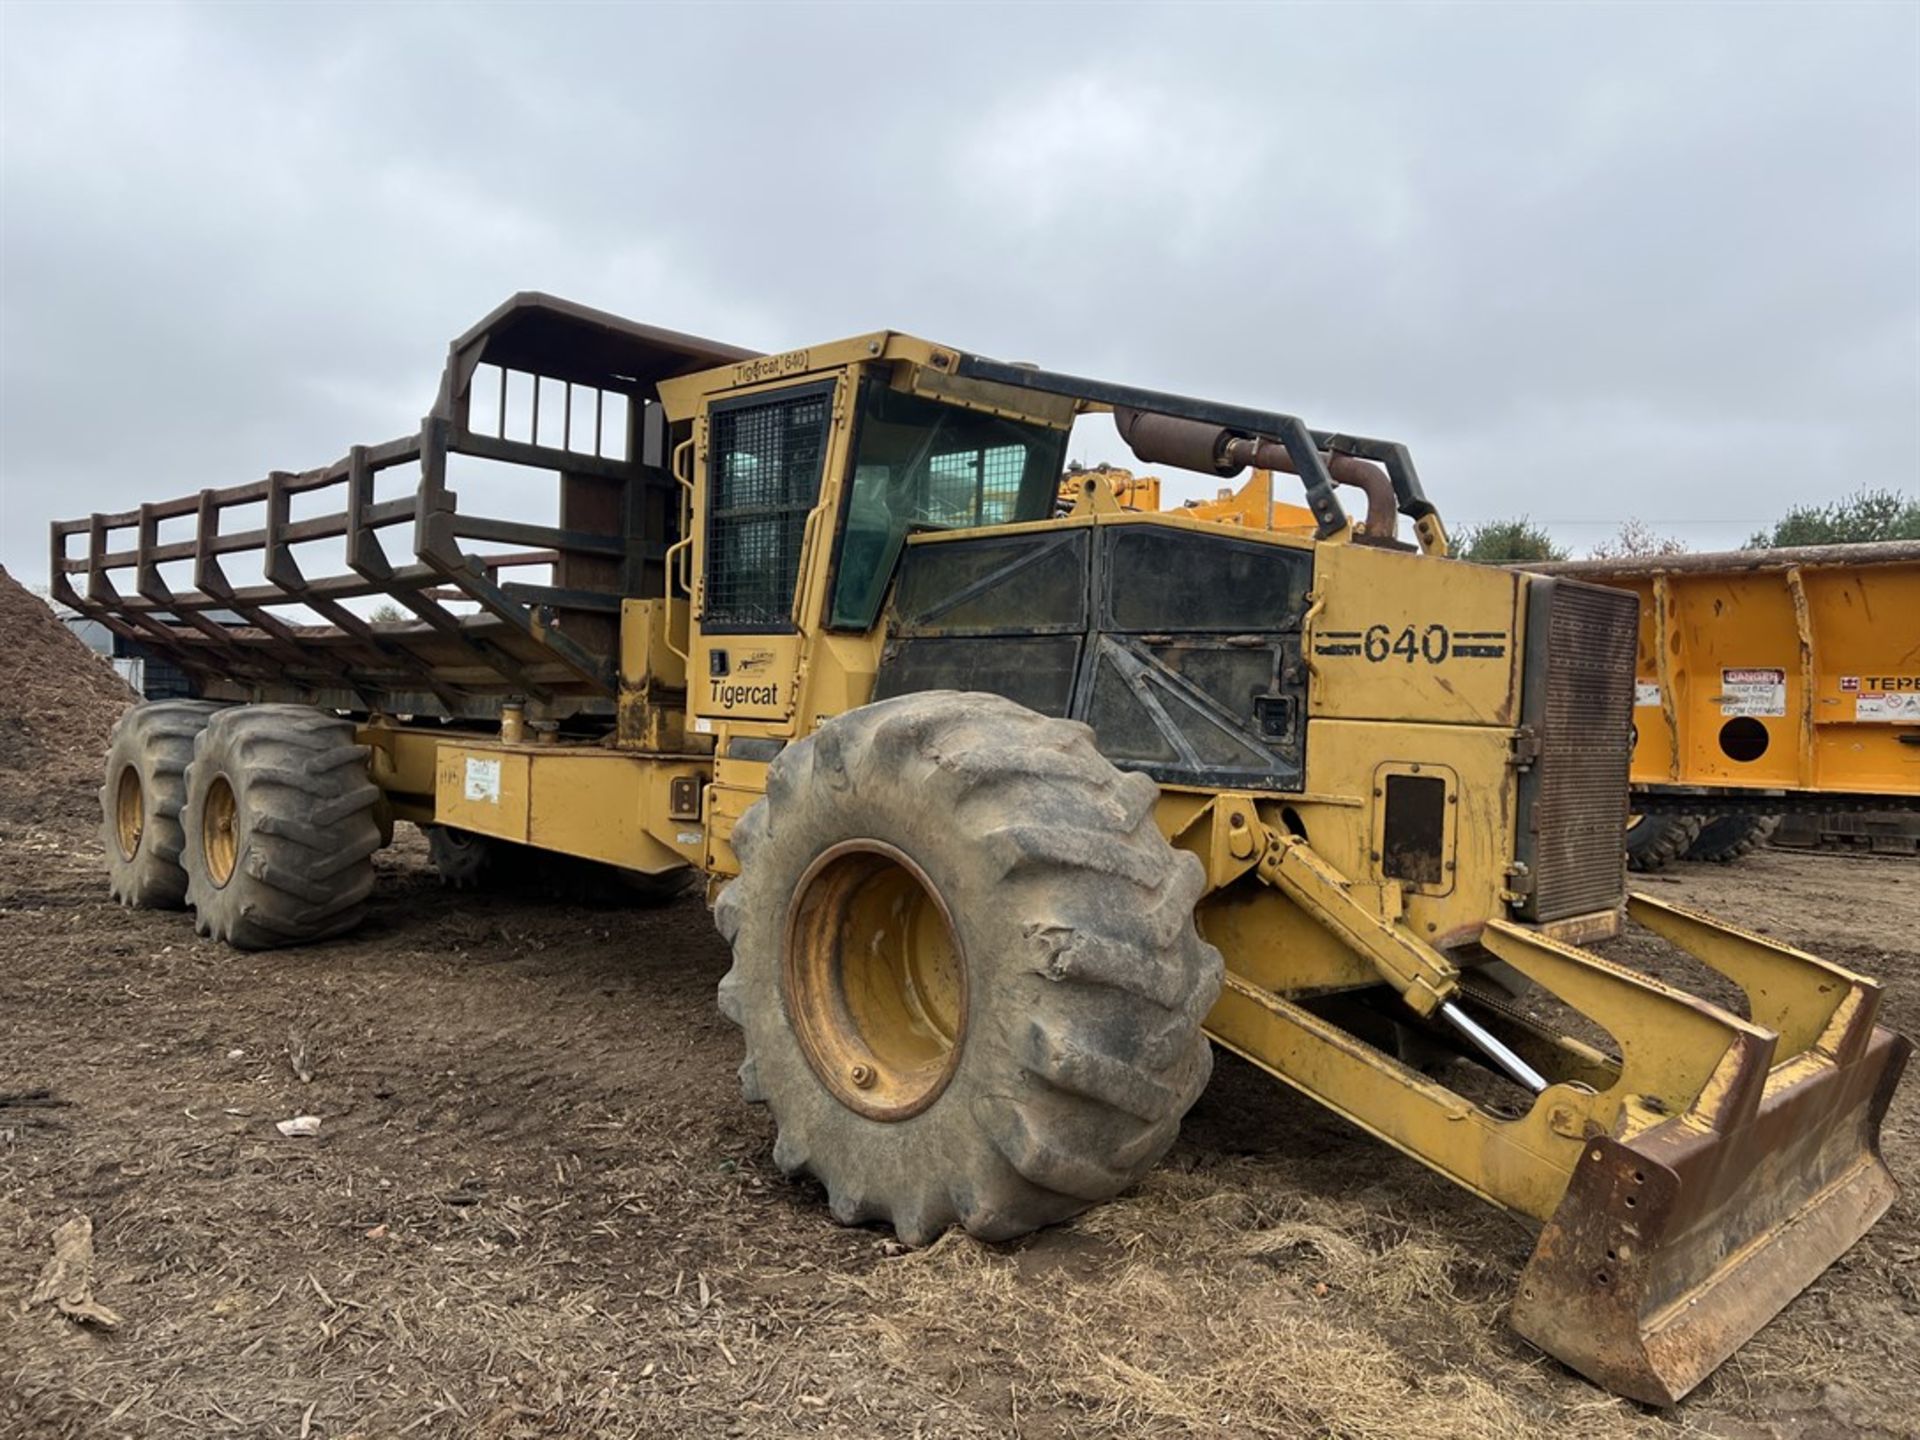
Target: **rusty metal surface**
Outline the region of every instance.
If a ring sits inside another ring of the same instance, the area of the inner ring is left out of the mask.
[[[1618,1393],[1655,1405],[1680,1400],[1857,1240],[1891,1204],[1897,1190],[1879,1149],[1880,1122],[1912,1048],[1906,1039],[1874,1025],[1878,988],[1859,984],[1819,1046],[1775,1065],[1772,1047],[1747,1055],[1711,1110],[1673,1118],[1626,1139],[1593,1136],[1525,1271],[1510,1320],[1520,1334],[1589,1378]]]
[[[1283,443],[1257,437],[1236,435],[1231,430],[1204,422],[1117,406],[1113,415],[1121,437],[1140,461],[1170,464],[1201,473],[1229,477],[1240,473],[1249,466],[1299,475],[1302,469]],[[1365,526],[1368,536],[1391,540],[1397,536],[1398,501],[1387,471],[1377,463],[1331,448],[1320,456],[1333,482],[1359,488],[1369,499]]]
[[[763,353],[634,321],[541,292],[520,292],[511,297],[451,343],[447,378],[466,379],[481,361],[514,370],[591,385],[602,385],[612,374],[626,377],[637,390],[672,377],[759,356]],[[443,402],[454,393],[443,388]]]
[[[1831,566],[1861,566],[1920,562],[1920,541],[1883,541],[1843,544],[1547,562],[1523,562],[1506,567],[1544,574],[1570,576],[1600,581],[1607,576],[1651,575],[1657,573],[1722,573]]]
[[[1633,659],[1639,612],[1631,597],[1612,589],[1573,582],[1543,581],[1529,585],[1522,718],[1539,751],[1521,777],[1517,858],[1528,867],[1527,896],[1517,912],[1528,921],[1552,921],[1617,904],[1625,886],[1624,838],[1627,820],[1627,774],[1632,747]]]

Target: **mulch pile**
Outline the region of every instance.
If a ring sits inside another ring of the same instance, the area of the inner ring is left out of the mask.
[[[106,660],[92,652],[47,605],[0,567],[0,819],[25,823],[77,817],[92,807],[109,734],[118,715],[137,698]]]

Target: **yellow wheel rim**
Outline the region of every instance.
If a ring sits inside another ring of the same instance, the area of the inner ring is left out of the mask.
[[[798,885],[789,913],[782,979],[791,1023],[812,1069],[844,1105],[871,1118],[892,1121],[916,1115],[933,1103],[952,1078],[964,1044],[968,991],[966,966],[951,914],[925,872],[905,852],[878,840],[855,840],[830,848],[812,864]]]
[[[137,853],[144,830],[145,815],[143,786],[136,766],[129,765],[122,768],[115,786],[114,827],[117,845],[123,860],[131,861]]]
[[[202,847],[210,878],[216,887],[225,887],[236,869],[238,849],[238,810],[236,798],[229,782],[224,776],[217,776],[209,786],[203,807],[201,826]]]

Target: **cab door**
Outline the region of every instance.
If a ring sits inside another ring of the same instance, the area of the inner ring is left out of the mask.
[[[803,638],[796,616],[803,586],[821,546],[831,544],[827,516],[840,457],[840,377],[828,376],[712,401],[703,420],[705,477],[694,516],[695,574],[689,705],[695,733],[715,733],[743,720],[757,732],[791,723]]]

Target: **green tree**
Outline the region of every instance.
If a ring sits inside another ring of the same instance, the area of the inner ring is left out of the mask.
[[[1747,544],[1757,548],[1920,539],[1920,499],[1891,490],[1862,490],[1850,497],[1823,505],[1796,507],[1767,531],[1754,534]]]
[[[1502,563],[1526,561],[1554,561],[1567,559],[1569,552],[1555,544],[1545,529],[1532,523],[1527,516],[1516,519],[1490,522],[1465,529],[1455,540],[1452,551],[1458,558],[1479,563]]]
[[[1624,522],[1616,535],[1596,545],[1591,552],[1592,558],[1609,560],[1685,553],[1687,546],[1677,539],[1659,534],[1639,518],[1631,518]]]
[[[375,623],[398,623],[406,619],[398,607],[391,603],[384,602],[374,606],[368,618]]]

